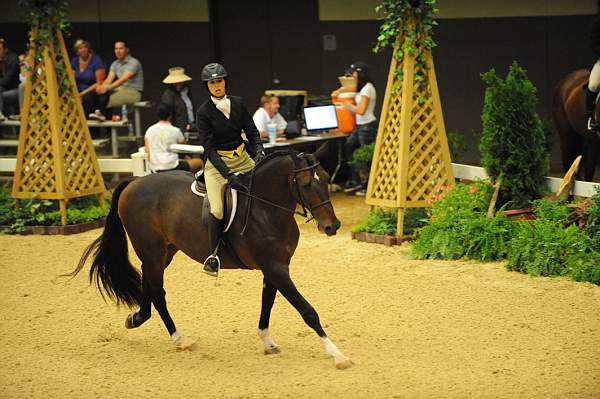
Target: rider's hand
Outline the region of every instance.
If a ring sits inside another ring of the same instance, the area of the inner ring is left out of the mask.
[[[265,158],[266,155],[264,151],[262,150],[260,150],[254,158],[255,165],[256,164],[258,164],[261,160]]]
[[[231,188],[239,191],[243,191],[247,192],[248,190],[246,186],[242,183],[240,175],[238,175],[231,173],[227,178],[229,184]]]

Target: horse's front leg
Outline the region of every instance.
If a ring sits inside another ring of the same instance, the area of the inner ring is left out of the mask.
[[[319,336],[325,349],[326,353],[334,358],[336,368],[343,369],[350,367],[353,363],[350,359],[343,354],[325,333],[321,325],[317,312],[303,296],[298,291],[290,277],[287,265],[271,265],[262,269],[266,279],[270,281],[273,285],[294,307],[299,312],[306,324],[314,330]]]
[[[265,347],[264,352],[266,354],[275,354],[280,352],[280,349],[272,339],[268,330],[271,312],[276,295],[277,289],[264,277],[263,282],[261,312],[258,327],[258,335]]]

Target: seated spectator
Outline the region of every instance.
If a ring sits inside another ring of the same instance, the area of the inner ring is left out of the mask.
[[[10,51],[5,40],[0,38],[0,121],[6,119],[3,113],[8,111],[4,108],[11,104],[17,106],[18,104],[19,67],[18,55]]]
[[[19,109],[19,113],[22,112],[22,109],[24,97],[24,91],[27,77],[29,76],[27,61],[27,54],[21,54],[18,56],[20,68],[19,78],[18,95]],[[19,115],[16,115],[16,119],[18,119]]]
[[[129,49],[124,41],[116,41],[114,49],[115,55],[117,59],[112,63],[107,77],[103,84],[96,87],[96,91],[100,97],[100,108],[88,116],[92,119],[105,120],[112,112],[112,108],[135,103],[141,99],[143,88],[143,71],[141,63],[129,54]]]
[[[168,86],[163,93],[161,97],[161,102],[170,106],[172,111],[172,124],[183,132],[195,131],[195,109],[190,91],[187,83],[193,79],[186,75],[184,68],[178,67],[169,68],[169,75],[162,81]]]
[[[184,143],[185,139],[181,131],[170,123],[172,114],[170,106],[162,103],[157,106],[159,122],[149,127],[146,132],[144,140],[145,142],[144,148],[148,158],[149,165],[152,171],[157,172],[162,172],[176,170],[190,171],[194,173],[202,169],[203,163],[201,159],[195,158],[184,160],[179,160],[178,154],[171,151],[170,146],[177,143]]]
[[[283,117],[278,113],[280,105],[278,96],[273,95],[263,95],[260,100],[261,106],[254,114],[253,117],[254,122],[260,134],[260,138],[268,138],[267,127],[268,124],[273,123],[277,124],[276,131],[278,136],[283,136],[287,125],[287,123]]]
[[[99,108],[99,97],[96,88],[101,85],[106,77],[106,66],[100,57],[94,54],[89,42],[82,39],[78,39],[73,46],[78,55],[73,58],[71,62],[71,66],[74,72],[76,82],[80,97],[82,101],[85,114],[86,116]]]

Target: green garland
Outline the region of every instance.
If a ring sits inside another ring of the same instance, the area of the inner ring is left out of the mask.
[[[426,59],[436,45],[433,39],[433,27],[438,23],[432,18],[438,10],[434,7],[437,0],[382,0],[382,4],[376,7],[376,12],[382,12],[384,16],[383,22],[380,28],[376,46],[373,50],[376,54],[388,47],[392,47],[397,64],[394,74],[397,79],[392,88],[393,93],[400,89],[403,78],[403,61],[406,54],[415,58],[415,67],[414,80],[423,90],[428,84]],[[404,39],[402,43],[396,43],[400,34]],[[425,98],[420,97],[418,102],[423,103]]]
[[[19,0],[19,8],[26,18],[30,22],[31,28],[29,35],[29,48],[35,48],[34,59],[34,65],[42,62],[44,49],[50,47],[56,49],[54,63],[59,91],[59,96],[70,89],[70,85],[67,68],[68,67],[61,58],[60,43],[55,29],[60,29],[66,36],[69,33],[70,25],[66,18],[70,5],[70,0]],[[28,74],[34,83],[38,75],[33,70],[33,65],[28,65],[32,73]],[[34,38],[33,31],[37,31]]]

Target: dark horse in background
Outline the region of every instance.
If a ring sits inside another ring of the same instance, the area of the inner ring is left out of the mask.
[[[127,328],[137,328],[151,317],[151,304],[158,311],[176,347],[185,349],[194,345],[193,340],[179,333],[168,311],[163,286],[163,274],[176,252],[181,251],[201,264],[210,253],[207,237],[207,227],[202,221],[203,198],[192,193],[190,187],[194,180],[192,173],[176,171],[150,175],[142,178],[125,180],[115,188],[111,206],[102,235],[86,249],[77,267],[71,275],[77,275],[91,255],[93,260],[90,272],[90,282],[95,280],[99,289],[120,304],[139,307],[138,311],[129,315],[125,323]],[[258,327],[258,334],[264,345],[266,354],[279,352],[279,348],[272,339],[268,329],[271,311],[277,290],[292,304],[306,322],[320,337],[326,352],[333,357],[337,368],[348,368],[352,363],[325,334],[316,311],[300,293],[289,276],[289,264],[299,241],[299,231],[294,215],[298,203],[317,220],[319,231],[333,236],[340,226],[329,197],[328,189],[329,177],[317,160],[325,149],[321,147],[314,155],[291,152],[274,152],[256,166],[252,177],[250,194],[238,193],[237,213],[219,249],[222,269],[243,268],[261,270],[263,275],[262,307]],[[129,263],[126,232],[141,263],[142,275]],[[246,223],[246,212],[249,206],[250,210]]]
[[[600,147],[600,132],[591,132],[587,130],[587,119],[585,111],[585,93],[582,88],[588,82],[589,70],[578,70],[569,74],[559,82],[554,91],[552,112],[553,118],[558,134],[561,147],[563,168],[565,173],[578,155],[582,155],[583,176],[584,180],[589,181],[593,180],[594,172],[599,161]],[[596,119],[600,122],[600,115],[598,105],[596,111]]]

